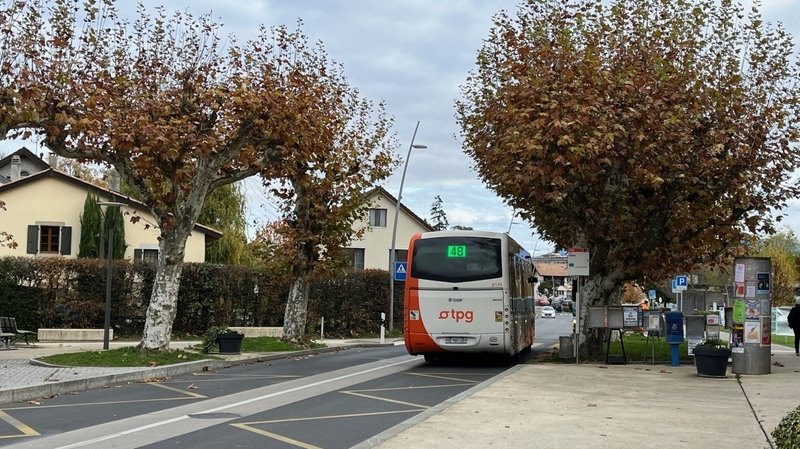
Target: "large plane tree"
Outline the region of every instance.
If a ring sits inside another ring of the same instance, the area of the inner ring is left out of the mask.
[[[318,156],[321,122],[346,120],[335,95],[349,96],[351,92],[338,65],[329,60],[321,46],[309,43],[303,33],[282,26],[259,29],[255,38],[240,45],[232,36],[221,39],[221,25],[207,16],[197,18],[179,11],[168,16],[162,7],[149,12],[142,5],[131,23],[118,17],[113,0],[7,0],[0,15],[0,129],[4,136],[17,137],[35,133],[48,148],[64,157],[90,160],[113,166],[154,215],[160,232],[157,270],[140,347],[161,351],[169,346],[186,243],[197,220],[205,197],[214,189],[258,173],[286,174]],[[385,143],[366,134],[361,142],[376,145],[359,147],[358,151],[369,152]]]
[[[729,0],[629,0],[597,1],[527,0],[514,15],[500,12],[477,58],[477,67],[462,87],[463,98],[457,102],[457,117],[463,132],[465,152],[474,159],[479,175],[546,238],[560,247],[579,246],[591,250],[590,274],[582,290],[583,319],[589,305],[616,302],[627,280],[664,279],[704,262],[712,263],[733,252],[748,234],[774,231],[771,214],[799,192],[791,177],[798,164],[798,126],[800,122],[799,77],[790,35],[780,26],[765,24],[756,5],[750,12]],[[595,352],[600,345],[589,335],[582,350]]]

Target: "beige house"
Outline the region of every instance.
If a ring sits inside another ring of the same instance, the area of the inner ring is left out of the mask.
[[[347,251],[351,266],[356,269],[378,269],[389,270],[391,244],[397,200],[382,187],[376,187],[366,193],[370,205],[368,216],[363,220],[356,221],[353,225],[353,230],[366,229],[362,238],[352,241]],[[407,261],[408,245],[411,238],[415,233],[430,232],[433,228],[413,212],[401,203],[397,224],[397,230],[395,242],[396,261]]]
[[[0,257],[9,256],[47,257],[56,256],[76,258],[79,251],[81,228],[80,218],[88,192],[96,195],[99,200],[126,203],[122,208],[125,223],[126,259],[157,260],[159,233],[153,217],[143,203],[119,193],[92,184],[54,169],[28,150],[24,148],[0,160],[0,199],[5,203],[6,211],[0,210],[0,228],[14,236],[17,248],[0,247]],[[197,224],[186,244],[185,262],[204,262],[206,245],[221,237],[221,233],[213,229]],[[131,223],[130,218],[134,215],[140,217],[138,223]]]

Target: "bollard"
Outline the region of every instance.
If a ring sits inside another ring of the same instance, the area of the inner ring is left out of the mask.
[[[385,339],[385,313],[381,312],[381,316],[380,337],[380,343],[384,345]]]

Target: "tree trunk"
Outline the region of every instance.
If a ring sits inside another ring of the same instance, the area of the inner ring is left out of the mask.
[[[296,276],[291,286],[288,297],[285,313],[283,333],[283,338],[298,344],[304,344],[302,341],[307,320],[307,310],[309,289],[308,278],[308,274],[304,273]]]
[[[162,239],[159,245],[159,256],[156,274],[149,306],[148,306],[142,339],[139,348],[149,350],[168,350],[171,336],[172,328],[176,313],[180,279],[183,267],[186,241],[190,233],[174,230],[168,233],[162,233]]]
[[[619,271],[592,276],[585,280],[580,291],[580,318],[582,339],[579,349],[581,355],[586,356],[594,356],[602,352],[602,333],[591,329],[587,327],[589,307],[615,304],[619,304],[618,296],[624,283],[624,274],[620,271]]]

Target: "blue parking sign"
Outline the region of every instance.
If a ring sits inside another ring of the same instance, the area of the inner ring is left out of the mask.
[[[394,277],[395,281],[405,281],[406,279],[407,262],[395,262]]]
[[[678,287],[687,287],[688,285],[688,276],[684,275],[679,275],[674,279],[676,279],[676,283]]]

